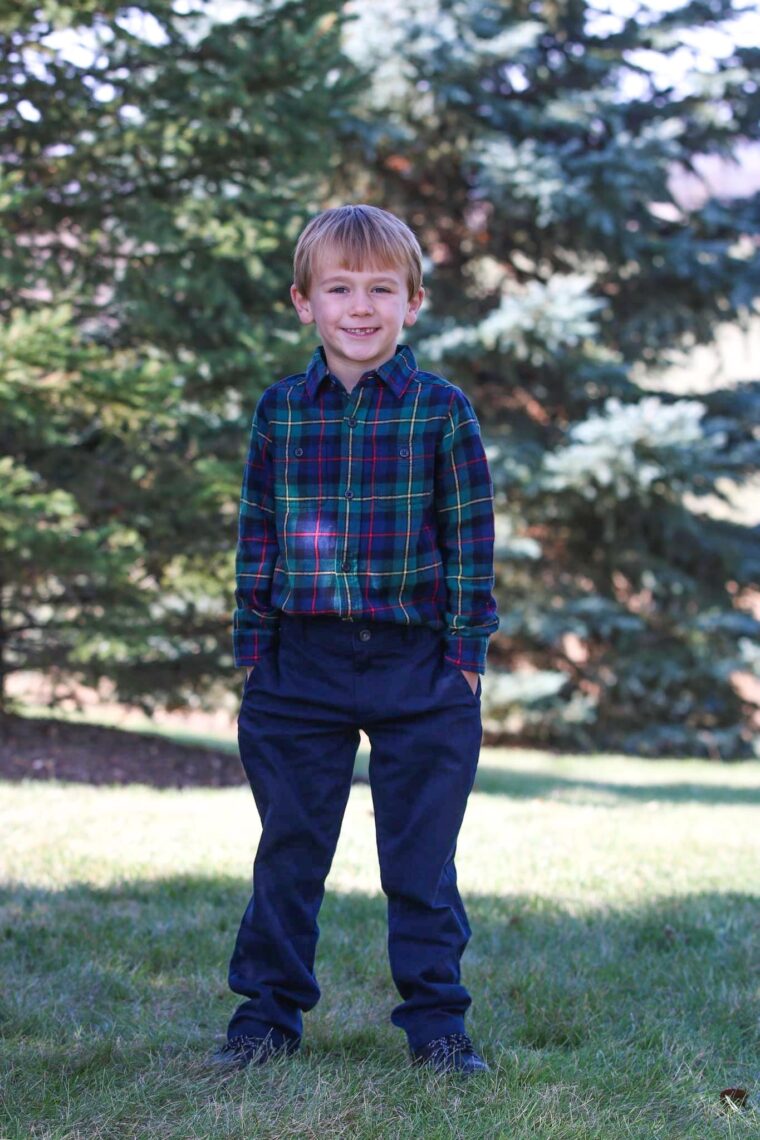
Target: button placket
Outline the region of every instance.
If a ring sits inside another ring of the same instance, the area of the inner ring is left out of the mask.
[[[343,429],[341,433],[341,480],[343,488],[340,515],[342,545],[337,561],[336,598],[339,602],[341,612],[350,614],[361,607],[361,598],[356,570],[356,563],[360,529],[360,503],[352,510],[352,500],[361,498],[362,490],[361,481],[363,434],[360,429],[365,416],[362,404],[370,397],[364,397],[367,390],[364,385],[358,385],[349,396],[343,415]]]

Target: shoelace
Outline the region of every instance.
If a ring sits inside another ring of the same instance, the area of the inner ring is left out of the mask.
[[[433,1063],[449,1061],[455,1054],[470,1054],[474,1052],[472,1041],[467,1034],[459,1033],[452,1033],[433,1040],[425,1048],[429,1058]]]
[[[227,1052],[236,1053],[249,1050],[256,1053],[272,1053],[276,1052],[276,1047],[273,1043],[271,1037],[261,1038],[244,1035],[239,1035],[231,1038],[227,1042],[222,1048],[222,1052]]]

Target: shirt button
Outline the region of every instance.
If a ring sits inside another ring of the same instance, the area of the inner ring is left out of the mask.
[[[359,634],[359,637],[362,642],[366,642],[370,640],[371,636],[370,630],[362,629]]]
[[[410,452],[408,448],[401,448],[398,454],[402,457],[408,457],[410,453]]]
[[[294,450],[294,456],[299,457],[303,455],[303,449],[297,446]]]
[[[357,424],[357,420],[355,417],[351,417],[347,420],[349,428],[355,428]]]
[[[352,499],[354,494],[352,490],[349,489],[345,491],[345,498],[350,500],[351,499]]]
[[[351,566],[350,562],[346,561],[345,560],[342,564],[342,569],[345,573],[346,572],[350,571]]]

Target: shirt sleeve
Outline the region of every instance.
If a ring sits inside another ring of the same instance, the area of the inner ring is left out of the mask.
[[[236,608],[233,619],[233,649],[235,666],[252,665],[273,647],[279,628],[280,611],[272,605],[272,583],[278,550],[275,515],[272,443],[261,397],[254,414],[249,449],[243,476],[240,502],[238,539],[236,555]]]
[[[494,580],[493,559],[494,537],[493,487],[476,415],[466,395],[456,388],[436,456],[436,478],[435,497],[439,546],[442,554],[447,592],[445,658],[461,669],[484,673],[488,637],[499,627],[493,590]]]

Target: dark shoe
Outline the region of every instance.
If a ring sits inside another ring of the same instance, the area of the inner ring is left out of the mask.
[[[238,1036],[232,1037],[211,1056],[211,1064],[221,1071],[229,1071],[242,1070],[250,1064],[263,1065],[274,1057],[295,1052],[299,1046],[299,1040],[275,1040],[270,1032],[266,1037]]]
[[[476,1052],[468,1035],[463,1033],[452,1033],[432,1040],[418,1050],[411,1050],[412,1061],[416,1065],[425,1066],[438,1073],[456,1073],[466,1075],[489,1071],[489,1067],[480,1055]]]

